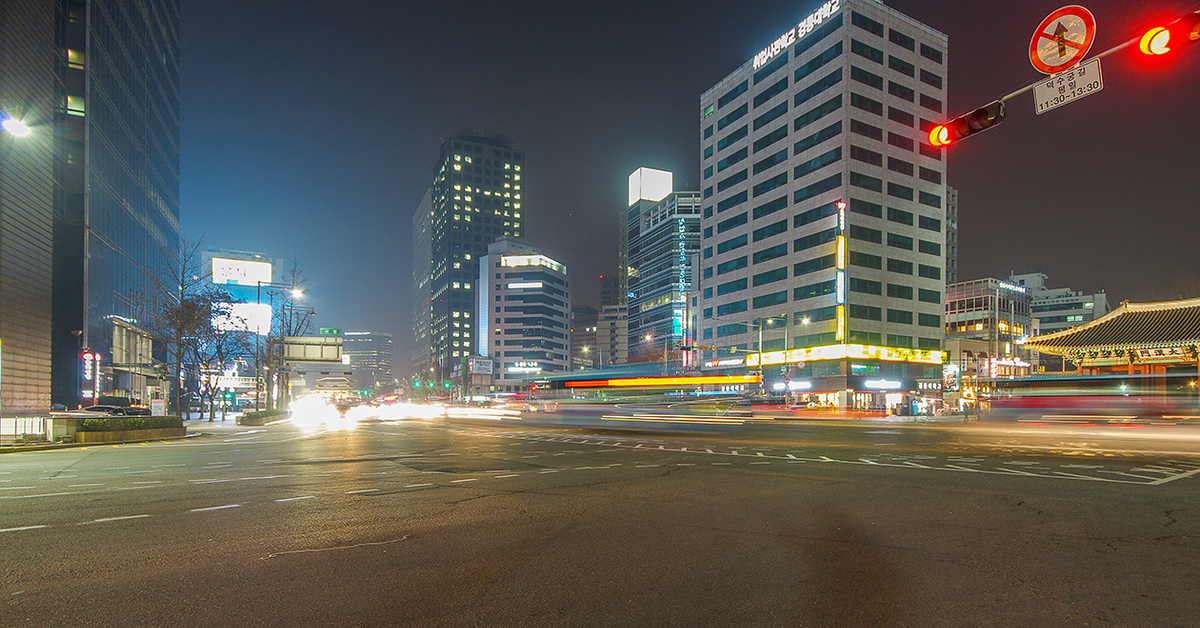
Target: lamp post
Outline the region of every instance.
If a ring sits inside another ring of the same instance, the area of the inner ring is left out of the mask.
[[[786,325],[788,321],[787,313],[781,315],[760,317],[756,318],[749,322],[743,321],[737,321],[715,317],[711,317],[712,320],[743,325],[756,325],[758,333],[758,345],[756,353],[758,354],[758,371],[760,378],[760,392],[765,392],[765,381],[762,361],[763,355],[763,328],[765,322],[781,319],[785,322],[785,330],[784,349],[787,350],[787,338]],[[803,320],[807,324],[808,320]]]
[[[255,411],[261,410],[262,377],[261,354],[260,344],[261,328],[255,327]],[[256,304],[261,306],[261,295],[263,287],[289,289],[294,298],[300,298],[303,294],[302,290],[293,285],[271,282],[265,282],[256,280]],[[273,323],[273,304],[272,308],[272,321],[269,325]],[[270,333],[270,325],[267,332]]]
[[[31,130],[28,125],[21,121],[11,117],[6,111],[0,111],[0,128],[17,137],[25,137],[31,134]]]

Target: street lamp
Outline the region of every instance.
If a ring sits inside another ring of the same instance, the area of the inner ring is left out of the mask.
[[[17,137],[24,137],[30,135],[31,130],[25,123],[10,116],[6,112],[0,111],[0,126],[11,134]]]
[[[261,332],[261,328],[256,328],[255,333],[256,346],[255,359],[255,411],[261,410],[261,384],[262,374],[260,340]],[[299,298],[304,292],[295,285],[271,282],[264,282],[260,280],[256,282],[256,304],[261,306],[261,293],[263,287],[289,289],[294,297]],[[273,319],[274,308],[272,304],[271,310]],[[270,325],[268,328],[268,335],[270,332]]]

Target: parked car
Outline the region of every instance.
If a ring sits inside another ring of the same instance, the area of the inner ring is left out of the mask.
[[[129,412],[130,408],[108,405],[95,405],[76,410],[62,411],[50,411],[51,416],[62,417],[78,417],[82,418],[114,416],[127,416],[134,413]]]

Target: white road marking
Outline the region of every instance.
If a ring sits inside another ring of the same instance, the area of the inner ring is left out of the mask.
[[[198,508],[190,510],[190,512],[204,512],[227,509],[236,508],[241,506],[241,504],[229,504],[231,505],[216,506],[214,507]]]
[[[358,494],[376,492],[380,489],[373,488],[371,489],[365,489],[350,491],[348,491],[344,494]]]
[[[501,479],[506,478],[517,477],[520,475],[518,474],[508,474],[504,475],[494,476],[495,479]]]
[[[91,523],[102,523],[118,521],[152,517],[152,515],[148,514],[142,514],[138,515],[124,516],[97,519],[91,522],[85,522],[79,525],[85,525]]]
[[[662,466],[658,464],[651,464],[649,465],[635,465],[635,468],[650,468]]]
[[[410,488],[425,487],[432,486],[432,484],[428,483],[423,483],[421,484],[414,484],[406,485],[402,488]]]
[[[731,464],[732,463],[724,462],[714,462],[710,464],[716,466],[730,466]]]
[[[183,467],[187,465],[180,463],[182,464],[175,464],[153,465],[150,466],[154,467],[168,468],[175,467]]]
[[[1200,473],[1200,468],[1197,468],[1190,471],[1170,477],[1157,480],[1149,483],[1152,485],[1160,485],[1172,481],[1196,475],[1196,474]]]
[[[695,464],[693,463],[676,463],[676,466],[695,466]]]
[[[37,487],[31,486],[14,486],[12,487],[0,487],[0,490],[19,490],[34,489]]]
[[[748,464],[755,465],[769,465],[772,463],[768,461],[762,461],[760,462],[752,462]]]
[[[15,528],[0,529],[0,533],[7,532],[13,532],[29,530],[40,529],[48,527],[47,525],[35,525],[36,526],[13,527]]]
[[[40,480],[46,480],[61,479],[74,478],[79,476],[77,475],[58,475],[54,476],[49,476],[37,478]]]
[[[273,500],[276,502],[287,502],[301,500],[312,499],[316,496],[308,495],[310,496],[305,496],[279,499]]]
[[[34,495],[12,496],[0,496],[0,499],[21,499],[36,498],[77,494],[79,492],[58,492],[60,493],[38,494]]]
[[[68,488],[85,487],[91,487],[104,486],[104,483],[93,483],[89,484],[83,484],[69,485]]]
[[[163,481],[136,481],[131,484],[138,485],[146,485],[161,484]]]
[[[467,479],[462,479],[452,480],[451,483],[456,483],[471,482],[476,481],[479,479],[477,478],[465,478]]]

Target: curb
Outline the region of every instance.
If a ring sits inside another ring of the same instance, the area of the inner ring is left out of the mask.
[[[53,443],[7,448],[0,448],[0,454],[28,452],[78,448],[85,447],[114,445],[181,440],[196,437],[201,435],[201,433],[187,434],[182,436],[163,438],[105,442],[89,443]]]

